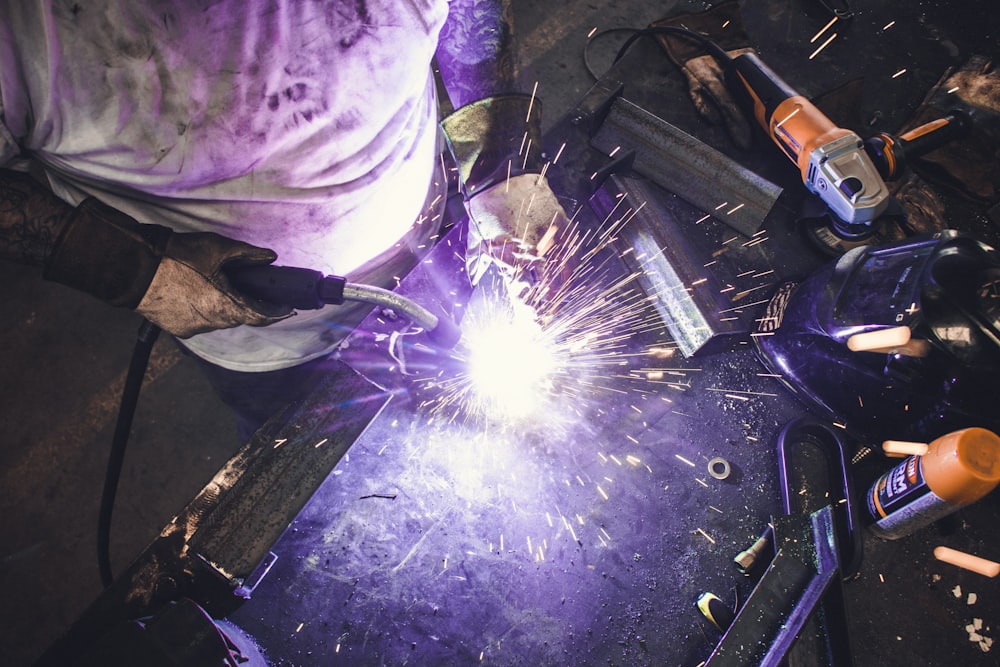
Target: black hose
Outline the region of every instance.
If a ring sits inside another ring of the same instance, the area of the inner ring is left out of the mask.
[[[114,581],[110,558],[110,535],[113,511],[118,484],[123,466],[127,444],[136,407],[152,348],[160,332],[160,327],[144,319],[138,331],[136,342],[125,381],[116,425],[106,471],[98,521],[97,547],[98,551],[98,565],[103,586],[108,589]]]

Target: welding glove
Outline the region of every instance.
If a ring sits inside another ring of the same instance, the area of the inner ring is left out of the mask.
[[[484,99],[462,107],[444,119],[441,124],[451,152],[458,166],[460,181],[470,220],[467,239],[466,263],[470,280],[475,286],[491,266],[497,266],[510,284],[524,286],[553,245],[556,234],[568,226],[566,214],[543,174],[540,141],[540,106],[537,100],[523,95],[504,95]]]
[[[472,285],[476,285],[492,264],[496,265],[502,272],[515,295],[520,294],[534,282],[543,270],[541,264],[547,252],[553,247],[556,234],[568,225],[565,213],[543,175],[531,173],[524,173],[487,188],[468,200],[466,205],[470,218],[467,247],[466,264]]]
[[[749,149],[752,142],[752,126],[746,114],[740,107],[727,88],[722,67],[697,41],[678,35],[661,34],[656,37],[666,51],[670,59],[679,67],[687,79],[691,100],[702,119],[713,125],[723,125],[735,145],[743,149]],[[730,0],[701,13],[677,15],[651,23],[652,28],[667,26],[685,28],[703,35],[717,44],[733,58],[751,51],[747,34],[743,26],[738,3],[734,0]]]
[[[955,140],[910,162],[908,167],[944,192],[950,192],[976,204],[990,207],[1000,202],[1000,69],[989,59],[982,56],[974,56],[960,67],[950,69],[930,91],[914,115],[899,132],[901,133],[942,117],[954,110],[964,111],[971,120],[971,130],[966,136]]]
[[[231,288],[223,272],[226,267],[271,264],[277,256],[273,251],[253,246],[212,233],[176,233],[166,227],[139,223],[129,216],[93,198],[89,198],[76,207],[46,262],[44,278],[82,290],[112,305],[132,308],[167,332],[182,338],[209,331],[241,325],[263,326],[291,316],[292,309],[248,299]]]

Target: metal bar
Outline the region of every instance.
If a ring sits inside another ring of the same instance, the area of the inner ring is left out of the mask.
[[[241,583],[267,555],[269,550],[342,457],[386,405],[390,396],[339,361],[333,369],[324,369],[324,379],[303,403],[294,407],[290,415],[279,415],[258,432],[244,450],[217,474],[213,483],[221,487],[210,512],[198,517],[188,540],[189,548],[230,578]]]
[[[607,117],[591,140],[592,146],[610,156],[623,152],[635,152],[633,169],[746,236],[751,236],[758,231],[781,192],[781,188],[743,167],[720,152],[620,96],[614,102]]]
[[[340,362],[328,368],[306,404],[294,403],[271,419],[216,475],[141,554],[42,657],[38,665],[76,664],[91,651],[100,651],[100,640],[122,622],[148,615],[169,601],[189,597],[215,616],[222,617],[240,606],[246,594],[243,588],[259,563],[268,558],[270,549],[339,460],[389,402],[391,395]],[[89,654],[93,664],[100,664],[99,656]]]
[[[629,218],[618,235],[617,244],[624,263],[635,273],[644,292],[649,296],[682,354],[689,357],[699,352],[716,352],[720,346],[746,336],[752,328],[751,317],[735,310],[732,295],[737,292],[726,290],[727,285],[738,284],[736,266],[729,266],[740,252],[752,255],[760,250],[756,248],[734,249],[728,258],[719,254],[720,242],[710,237],[722,226],[682,224],[662,200],[664,195],[671,196],[645,180],[612,174],[590,200],[591,206],[602,217]],[[762,266],[756,259],[750,265]]]

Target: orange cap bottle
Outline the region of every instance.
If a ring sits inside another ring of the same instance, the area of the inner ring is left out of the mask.
[[[884,474],[870,488],[866,498],[869,512],[876,521],[870,528],[879,536],[888,539],[900,538],[982,498],[1000,484],[1000,437],[986,429],[973,427],[952,432],[933,441],[924,456],[911,456]]]

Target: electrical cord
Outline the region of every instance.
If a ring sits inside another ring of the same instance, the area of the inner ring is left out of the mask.
[[[819,0],[819,3],[831,14],[839,20],[847,20],[853,18],[855,14],[849,0]]]
[[[584,65],[588,73],[594,81],[598,81],[601,77],[591,65],[590,56],[590,48],[597,40],[614,34],[626,33],[633,35],[641,30],[637,28],[610,28],[593,34],[589,36],[583,50],[583,57]],[[617,62],[619,56],[614,60]]]
[[[139,328],[136,342],[125,381],[117,420],[105,475],[104,484],[99,512],[97,537],[98,563],[102,583],[105,588],[110,587],[114,580],[110,557],[110,535],[114,505],[132,423],[141,387],[145,374],[152,348],[160,332],[160,327],[144,319]]]
[[[731,58],[723,48],[706,36],[686,28],[675,26],[653,26],[645,28],[613,28],[601,31],[590,36],[584,47],[583,57],[585,67],[590,75],[595,81],[601,78],[595,71],[591,65],[589,51],[592,44],[598,39],[614,34],[629,33],[630,36],[619,49],[614,59],[613,64],[618,62],[635,42],[644,37],[651,37],[659,35],[673,35],[699,42],[720,64],[724,65],[730,62]]]

